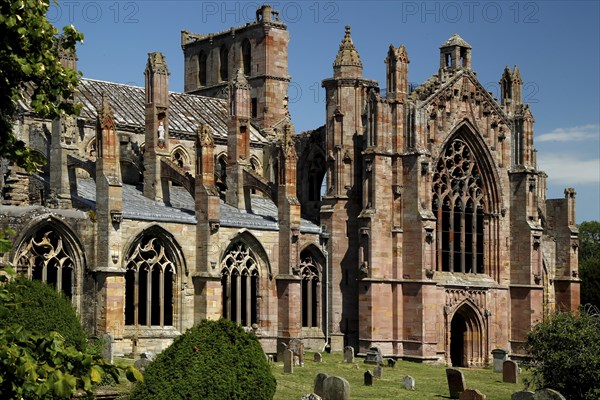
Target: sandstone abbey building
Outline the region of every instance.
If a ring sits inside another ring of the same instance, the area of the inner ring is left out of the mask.
[[[17,233],[12,251],[1,256],[4,264],[12,263],[22,273],[51,284],[71,298],[86,328],[95,336],[111,335],[113,354],[126,355],[161,351],[178,335],[203,319],[228,318],[255,332],[267,353],[278,353],[291,338],[303,338],[306,348],[321,349],[326,342],[337,352],[350,345],[360,354],[375,346],[387,356],[459,366],[488,365],[492,349],[504,348],[517,357],[532,326],[553,310],[574,310],[579,306],[578,239],[575,221],[575,190],[568,188],[563,199],[546,200],[546,175],[537,166],[530,107],[522,102],[522,81],[518,68],[499,70],[501,99],[495,100],[478,81],[471,65],[477,54],[465,40],[455,34],[440,46],[440,66],[431,66],[433,76],[418,86],[409,84],[407,48],[390,46],[385,58],[386,86],[364,77],[362,63],[347,26],[334,61],[332,75],[321,82],[326,95],[326,120],[315,130],[297,133],[287,107],[289,31],[274,9],[262,5],[252,23],[209,35],[183,32],[184,94],[168,91],[169,69],[161,52],[148,54],[144,88],[83,78],[73,100],[82,104],[81,115],[50,121],[37,117],[23,101],[15,127],[16,134],[48,161],[42,172],[29,176],[13,164],[2,163],[0,228],[12,227]],[[64,65],[76,69],[75,55],[62,54]]]

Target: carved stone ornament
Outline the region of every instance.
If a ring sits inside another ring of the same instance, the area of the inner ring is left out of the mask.
[[[198,129],[198,138],[199,144],[200,146],[205,148],[207,147],[214,148],[215,145],[212,133],[212,128],[207,124],[201,124]]]

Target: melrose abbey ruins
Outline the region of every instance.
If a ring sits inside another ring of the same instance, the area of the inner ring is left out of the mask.
[[[546,174],[538,169],[533,141],[534,118],[528,105],[522,103],[522,80],[517,66],[499,73],[501,93],[498,101],[481,86],[471,66],[476,53],[459,35],[453,35],[440,46],[439,66],[431,66],[433,75],[420,85],[409,85],[409,48],[390,46],[385,58],[386,86],[364,77],[362,62],[347,26],[333,61],[332,75],[322,80],[326,101],[326,118],[321,127],[296,133],[287,105],[289,32],[276,11],[266,4],[257,10],[255,21],[215,34],[180,34],[185,63],[183,93],[168,92],[169,69],[161,52],[147,55],[144,88],[83,78],[73,100],[82,104],[81,115],[49,121],[36,116],[23,101],[15,125],[15,134],[48,161],[42,172],[30,175],[4,161],[1,166],[0,229],[13,228],[17,233],[12,250],[0,259],[33,279],[45,281],[70,297],[89,333],[110,338],[115,356],[161,351],[188,328],[204,319],[227,318],[256,333],[266,353],[277,354],[293,337],[302,339],[306,348],[321,349],[326,342],[334,352],[351,345],[359,355],[376,346],[385,356],[460,366],[482,366],[492,362],[492,349],[502,348],[518,358],[531,326],[553,310],[574,310],[579,306],[578,237],[575,221],[575,190],[567,188],[563,199],[546,199]],[[75,54],[62,54],[63,65],[77,69]]]

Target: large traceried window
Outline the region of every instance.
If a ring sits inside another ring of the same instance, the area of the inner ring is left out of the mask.
[[[453,140],[443,153],[438,162],[433,177],[433,200],[432,209],[437,218],[437,269],[441,271],[476,273],[484,273],[484,188],[482,176],[472,151],[464,140],[458,139]]]
[[[173,326],[174,302],[174,292],[176,269],[174,257],[167,249],[163,239],[153,234],[149,234],[142,237],[133,247],[126,261],[125,288],[125,325],[162,326]]]
[[[18,272],[25,274],[30,278],[42,281],[54,287],[59,291],[61,291],[69,298],[73,296],[74,275],[75,267],[73,249],[69,245],[61,233],[54,226],[47,225],[42,227],[22,242],[16,254],[15,262]]]
[[[302,279],[301,284],[302,314],[302,327],[318,327],[320,288],[319,281],[319,269],[317,264],[312,256],[304,251],[301,255],[301,261],[299,265],[300,275]]]
[[[222,291],[223,317],[236,322],[244,326],[250,326],[258,322],[258,295],[259,265],[256,258],[245,243],[241,241],[237,241],[232,244],[227,251],[221,262],[221,277]]]

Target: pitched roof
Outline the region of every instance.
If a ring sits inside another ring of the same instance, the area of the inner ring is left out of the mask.
[[[144,131],[145,125],[145,88],[117,83],[82,78],[76,94],[76,101],[83,103],[80,118],[90,122],[95,121],[98,109],[101,104],[102,94],[106,93],[113,109],[117,127],[121,129]],[[226,100],[197,95],[169,92],[169,131],[172,136],[195,140],[198,125],[204,123],[211,126],[215,139],[227,140],[227,120],[228,116]],[[265,139],[259,131],[251,126],[251,142],[266,143]]]
[[[455,33],[445,42],[440,46],[440,48],[453,47],[455,46],[464,47],[471,49],[472,47],[462,38],[457,34]]]

